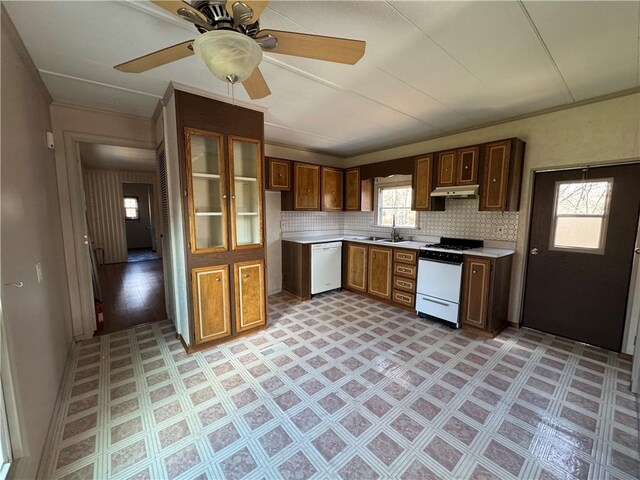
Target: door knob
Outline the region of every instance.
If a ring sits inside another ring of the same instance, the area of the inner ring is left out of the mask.
[[[532,248],[534,249],[531,249],[530,253],[533,255],[537,255],[539,252],[540,251],[536,248]]]

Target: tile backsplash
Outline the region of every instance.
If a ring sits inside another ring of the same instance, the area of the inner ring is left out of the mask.
[[[518,212],[478,212],[478,205],[479,199],[474,199],[446,199],[446,210],[441,212],[419,212],[419,229],[399,229],[399,233],[404,237],[411,236],[419,240],[423,237],[436,237],[445,236],[463,238],[469,238],[516,242],[519,215]],[[383,235],[391,233],[389,228],[374,226],[374,212],[296,212],[282,211],[282,233],[339,230],[348,231],[366,232],[372,235]]]

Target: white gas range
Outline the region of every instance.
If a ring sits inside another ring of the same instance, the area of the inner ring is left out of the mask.
[[[454,328],[459,328],[459,313],[462,275],[463,251],[476,248],[482,248],[485,243],[481,240],[460,239],[441,237],[439,244],[430,244],[420,249],[418,268],[416,303],[416,311],[420,317],[433,318],[445,321]]]

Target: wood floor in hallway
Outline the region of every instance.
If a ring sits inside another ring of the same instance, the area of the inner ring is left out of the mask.
[[[127,263],[110,264],[99,267],[99,275],[103,297],[105,327],[99,334],[118,332],[141,324],[161,321],[167,318],[165,302],[162,259]]]

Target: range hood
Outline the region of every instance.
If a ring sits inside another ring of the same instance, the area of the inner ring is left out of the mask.
[[[478,193],[479,185],[465,185],[463,186],[439,187],[435,188],[431,195],[433,197],[465,198],[477,197]]]

